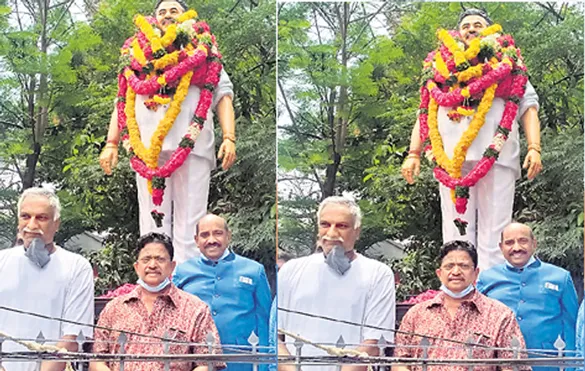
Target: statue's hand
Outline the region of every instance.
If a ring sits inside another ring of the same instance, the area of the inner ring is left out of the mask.
[[[406,181],[410,184],[414,184],[415,180],[414,177],[418,176],[420,172],[420,157],[409,156],[404,162],[402,166],[402,174]]]
[[[541,156],[539,152],[534,149],[530,149],[527,154],[522,168],[527,169],[528,167],[528,172],[527,176],[529,180],[533,179],[541,172],[543,168],[541,160]]]
[[[118,147],[112,144],[107,144],[105,148],[103,149],[99,159],[100,161],[100,165],[104,172],[108,175],[112,175],[112,169],[115,168],[118,162]]]
[[[234,163],[236,159],[236,152],[235,143],[228,139],[224,139],[222,143],[218,152],[218,159],[223,159],[222,164],[222,168],[227,171]]]

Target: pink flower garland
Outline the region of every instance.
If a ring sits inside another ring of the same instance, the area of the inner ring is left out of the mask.
[[[170,177],[185,161],[193,148],[199,132],[202,128],[213,100],[213,91],[219,82],[222,65],[220,61],[221,55],[211,51],[217,48],[213,34],[211,40],[214,47],[204,44],[209,52],[209,57],[202,50],[198,50],[190,57],[185,51],[180,52],[178,65],[166,69],[163,75],[167,86],[176,83],[187,72],[194,71],[190,84],[201,88],[199,100],[190,126],[177,148],[166,163],[154,169],[149,168],[141,159],[134,155],[130,160],[131,167],[142,177],[152,181],[153,186],[152,193],[153,205],[160,206],[163,202],[165,183],[164,179]],[[159,76],[148,79],[143,79],[142,66],[133,58],[130,65],[118,77],[117,111],[118,117],[118,126],[123,135],[123,140],[128,139],[128,134],[124,133],[126,129],[126,116],[124,111],[126,106],[125,99],[128,83],[137,94],[150,95],[158,92],[163,86],[158,82]],[[139,32],[136,36],[148,59],[153,56],[150,46],[145,46],[147,41],[143,33]],[[209,27],[205,22],[199,21],[193,26],[197,33],[209,32]],[[150,212],[160,228],[164,214],[155,209]],[[133,38],[129,38],[123,46],[129,48]],[[131,71],[128,77],[124,74]],[[139,73],[140,77],[136,76],[134,72]],[[170,46],[167,51],[175,48]]]
[[[449,175],[446,170],[438,166],[434,167],[434,176],[441,184],[456,191],[455,209],[460,214],[464,214],[467,208],[469,195],[469,188],[475,186],[489,171],[496,161],[501,149],[496,147],[496,138],[507,140],[518,111],[518,104],[524,95],[527,81],[526,68],[523,64],[511,66],[503,62],[498,68],[494,69],[486,62],[483,68],[483,77],[469,80],[468,88],[470,97],[478,97],[490,86],[497,82],[496,96],[506,99],[503,115],[492,142],[485,151],[481,159],[467,175],[462,178],[454,178]],[[443,86],[443,90],[437,86],[428,89],[435,83],[444,84],[446,79],[437,72],[433,70],[435,81],[429,79],[420,89],[421,102],[419,106],[419,134],[422,144],[426,141],[429,135],[428,120],[428,109],[431,95],[440,106],[451,107],[460,104],[465,98],[461,93],[462,89],[458,88],[450,92],[448,86]],[[452,57],[445,46],[441,45],[439,50],[450,71],[455,71],[454,62]],[[458,217],[454,221],[462,236],[466,233],[467,222]],[[510,35],[504,35],[497,40],[503,46],[514,46],[514,41]],[[432,62],[436,51],[432,51],[425,59],[425,63]],[[516,48],[516,56],[521,59],[520,51]],[[495,53],[501,61],[502,53]],[[425,151],[430,150],[430,146],[426,146]],[[472,64],[478,64],[475,59]],[[517,71],[514,75],[513,71]]]

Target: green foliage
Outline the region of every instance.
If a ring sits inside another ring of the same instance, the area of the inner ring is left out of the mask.
[[[62,24],[53,27],[54,45],[45,54],[37,48],[38,24],[23,30],[11,28],[0,38],[0,62],[8,66],[8,77],[0,81],[0,93],[8,99],[0,103],[0,164],[8,165],[0,176],[0,219],[5,222],[0,229],[0,242],[14,239],[15,202],[23,186],[50,183],[56,188],[63,204],[62,223],[56,242],[63,243],[85,230],[105,235],[104,249],[87,255],[100,272],[95,291],[99,293],[134,280],[132,248],[139,235],[135,176],[121,147],[119,163],[112,176],[104,176],[97,160],[103,146],[116,94],[120,46],[136,31],[131,19],[136,14],[152,14],[153,1],[104,0],[94,9],[86,9],[86,21],[74,23],[68,14]],[[217,38],[225,67],[234,85],[234,102],[237,124],[237,163],[226,173],[218,168],[212,175],[209,203],[209,211],[221,214],[227,218],[233,231],[235,250],[264,263],[270,276],[274,266],[275,226],[275,165],[274,122],[276,41],[275,36],[275,3],[271,1],[252,1],[220,0],[193,3],[200,17],[208,22]],[[48,125],[40,130],[43,138],[33,138],[31,128],[39,123],[28,122],[27,83],[42,73],[47,73],[48,85],[45,99],[49,104]],[[23,176],[30,167],[29,159],[35,163],[33,181],[27,185]],[[67,12],[65,5],[55,6],[55,23],[61,11]],[[0,0],[0,26],[4,26],[4,9]],[[221,131],[216,122],[216,138],[222,138]],[[37,160],[32,159],[37,144],[39,148]],[[12,182],[4,182],[11,175]]]
[[[407,185],[399,171],[406,154],[418,106],[422,61],[437,44],[435,33],[439,27],[453,28],[461,10],[461,3],[399,3],[385,8],[365,33],[359,35],[360,27],[348,28],[351,56],[347,69],[339,68],[341,37],[318,39],[315,14],[321,23],[325,23],[321,14],[328,12],[333,17],[335,5],[329,3],[328,8],[312,3],[283,5],[279,24],[279,79],[284,91],[279,113],[281,131],[279,145],[279,240],[282,249],[300,254],[308,254],[315,241],[315,212],[319,200],[326,195],[322,185],[329,175],[335,177],[334,195],[349,192],[359,200],[364,214],[363,229],[357,249],[363,251],[377,242],[387,240],[404,242],[407,255],[403,260],[391,262],[393,269],[401,274],[398,299],[438,286],[434,273],[438,249],[441,244],[441,212],[437,185],[428,162],[423,159],[421,173],[415,185]],[[539,255],[545,260],[569,269],[577,282],[583,278],[583,19],[581,5],[531,3],[473,3],[462,6],[484,7],[506,32],[513,35],[527,63],[531,81],[539,95],[544,171],[533,181],[527,181],[525,170],[517,183],[514,217],[533,226],[539,242]],[[348,113],[348,126],[338,169],[333,175],[326,171],[333,162],[332,143],[339,127],[325,125],[332,110],[334,117]],[[339,93],[344,85],[348,87],[348,109],[338,114],[330,92]],[[290,119],[287,103],[295,119]],[[520,139],[525,152],[525,138]]]

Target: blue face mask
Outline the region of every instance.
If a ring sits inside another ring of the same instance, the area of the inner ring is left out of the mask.
[[[25,250],[25,256],[28,258],[36,265],[40,268],[44,268],[50,260],[50,254],[43,240],[39,238],[34,238],[29,245]]]
[[[326,256],[325,259],[326,264],[328,265],[340,275],[344,275],[344,274],[351,266],[351,262],[350,258],[346,256],[343,246],[336,245]]]
[[[474,290],[474,288],[473,284],[470,284],[469,286],[460,292],[459,293],[455,293],[449,289],[444,285],[441,285],[440,290],[452,298],[456,299],[460,299],[464,297],[470,293]]]
[[[156,286],[151,286],[146,283],[141,279],[138,279],[137,284],[139,285],[146,290],[152,293],[156,293],[161,291],[167,287],[171,282],[169,278],[168,277],[158,285]]]

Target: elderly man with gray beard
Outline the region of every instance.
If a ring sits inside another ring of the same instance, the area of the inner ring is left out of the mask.
[[[356,202],[345,197],[332,196],[322,201],[318,211],[318,251],[312,255],[291,260],[280,269],[278,280],[278,314],[279,328],[317,343],[331,345],[341,336],[349,346],[357,346],[357,350],[373,356],[378,356],[379,351],[376,345],[382,335],[389,341],[393,341],[394,335],[392,331],[395,326],[395,289],[393,272],[388,266],[355,252],[355,244],[359,237],[361,229],[361,211]],[[293,339],[282,336],[280,340],[289,342],[279,344],[279,355],[294,354]],[[324,355],[327,353],[307,345],[303,350],[303,355]],[[324,320],[312,316],[324,316],[354,323],[355,325]],[[318,370],[336,370],[336,366],[320,366]],[[366,368],[361,366],[347,366],[346,370],[360,370]],[[287,369],[287,365],[279,364],[279,369],[283,370]],[[315,367],[305,366],[302,369],[310,369]]]

